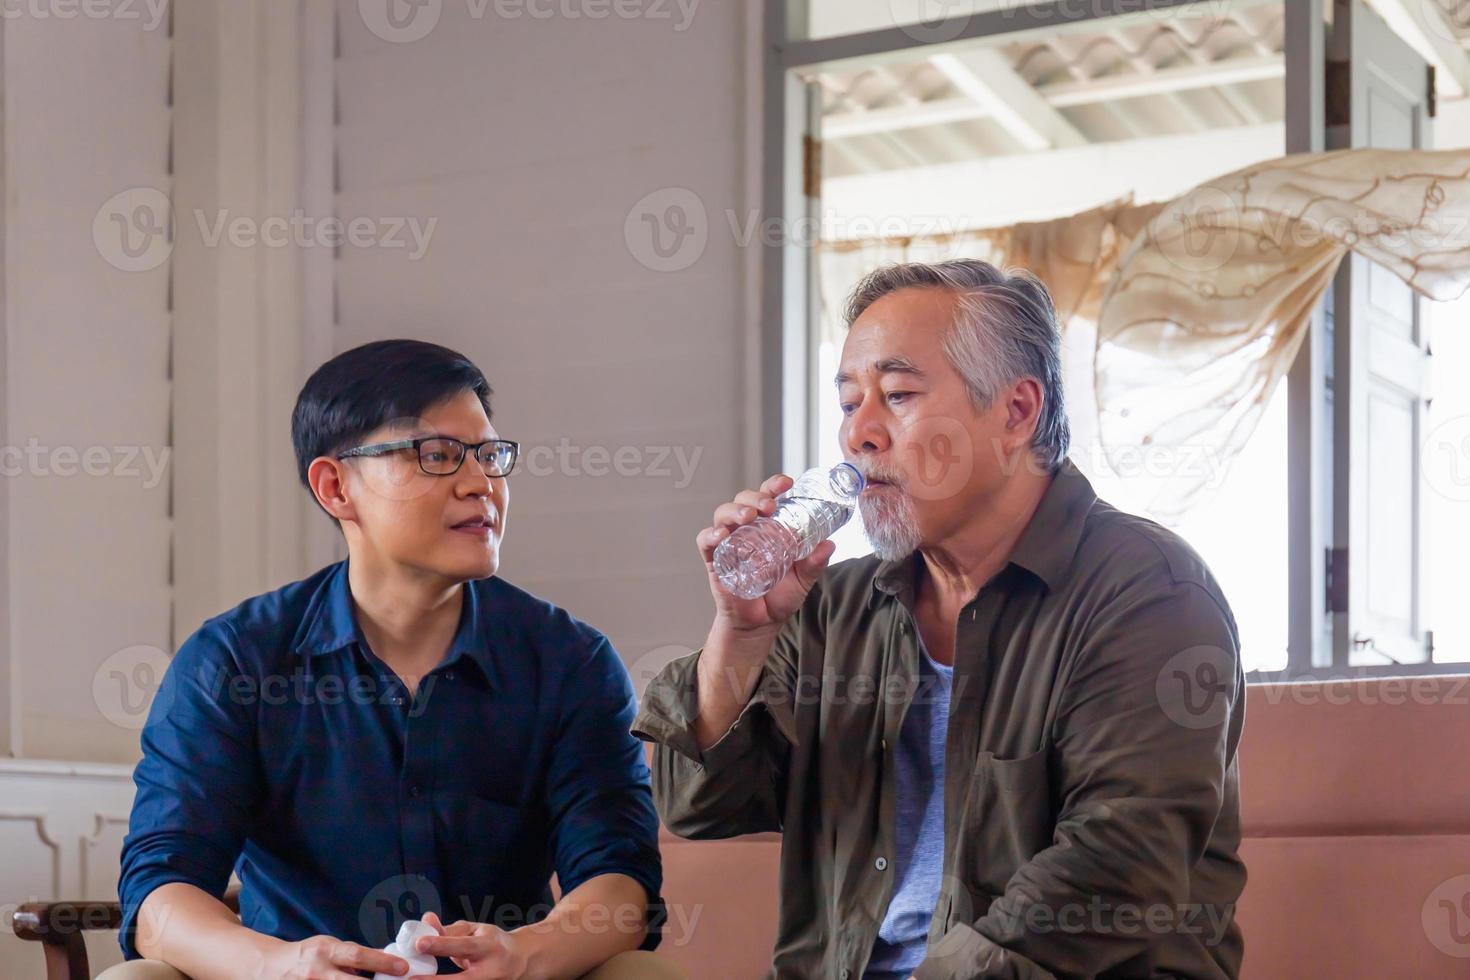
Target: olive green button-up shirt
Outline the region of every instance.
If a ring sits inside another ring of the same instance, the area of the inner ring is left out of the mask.
[[[1069,461],[1057,472],[1004,567],[959,614],[943,793],[945,839],[941,890],[918,978],[1237,978],[1244,946],[1232,914],[1246,878],[1241,858],[1236,754],[1243,724],[1244,692],[1236,623],[1217,584],[1201,558],[1177,534],[1099,501],[1087,479]],[[653,771],[656,804],[670,831],[694,839],[777,831],[782,834],[779,928],[771,978],[834,980],[861,978],[894,886],[895,749],[906,709],[918,689],[919,650],[913,609],[918,555],[890,563],[870,557],[831,566],[779,635],[750,702],[725,736],[701,752],[694,737],[697,653],[668,665],[650,685],[632,731],[656,744]]]

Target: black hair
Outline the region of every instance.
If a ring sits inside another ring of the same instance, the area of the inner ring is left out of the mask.
[[[481,370],[463,354],[433,343],[408,339],[392,339],[363,344],[335,356],[320,366],[303,385],[292,414],[292,439],[301,483],[310,490],[308,468],[318,456],[330,456],[361,443],[365,437],[389,422],[421,416],[428,410],[469,390],[478,395],[488,418],[491,414],[491,387]]]

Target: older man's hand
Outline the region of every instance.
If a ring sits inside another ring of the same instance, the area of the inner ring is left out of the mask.
[[[696,541],[705,563],[717,612],[697,668],[698,703],[694,725],[695,739],[701,750],[715,743],[727,732],[749,699],[783,624],[798,611],[821,575],[836,546],[830,539],[819,544],[808,557],[797,562],[766,595],[746,600],[729,593],[720,582],[714,563],[715,549],[737,529],[776,512],[776,496],[792,487],[793,479],[780,473],[766,480],[759,490],[746,490],[715,510],[712,525],[699,532]]]
[[[717,614],[715,627],[737,635],[751,635],[769,639],[799,607],[818,579],[837,546],[830,540],[822,542],[807,558],[795,563],[782,580],[763,596],[747,600],[733,595],[722,586],[714,566],[714,552],[723,541],[738,528],[774,514],[777,507],[776,497],[790,488],[794,480],[783,474],[777,474],[766,480],[758,490],[743,490],[733,500],[716,508],[711,525],[698,533],[696,543],[705,562]]]

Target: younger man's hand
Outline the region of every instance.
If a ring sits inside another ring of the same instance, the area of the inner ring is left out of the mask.
[[[398,976],[406,976],[409,964],[400,957],[328,936],[317,936],[299,942],[283,943],[267,956],[264,976],[272,980],[360,980],[359,970],[371,974],[380,972]]]
[[[440,936],[420,938],[417,942],[417,951],[431,955],[448,957],[461,969],[466,980],[520,980],[525,976],[527,965],[526,955],[513,935],[493,925],[460,920],[446,926],[433,912],[424,914],[423,921],[439,931]]]

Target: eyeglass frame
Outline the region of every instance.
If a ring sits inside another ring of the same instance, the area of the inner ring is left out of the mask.
[[[480,450],[487,445],[499,446],[506,445],[512,447],[512,459],[504,472],[493,476],[486,474],[488,478],[497,479],[508,477],[513,470],[519,457],[520,443],[514,440],[496,439],[487,440],[477,444],[469,444],[451,436],[434,435],[361,446],[346,450],[334,457],[339,460],[350,458],[377,457],[393,451],[411,448],[415,450],[415,457],[422,472],[431,476],[452,476],[458,473],[465,459],[473,452],[483,471],[484,463],[480,456]],[[446,473],[436,473],[427,469],[422,458],[422,444],[430,441],[444,441],[459,445],[463,451],[454,469]]]

